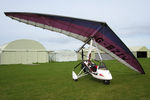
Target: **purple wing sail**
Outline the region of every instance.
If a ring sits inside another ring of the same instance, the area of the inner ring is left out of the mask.
[[[90,37],[93,37],[98,45],[98,48],[109,54],[113,57],[117,59],[119,61],[124,64],[128,67],[136,71],[142,73],[140,74],[145,74],[144,70],[143,69],[140,64],[131,52],[127,47],[119,38],[110,28],[105,22],[101,22],[88,20],[75,18],[62,16],[55,15],[51,15],[34,13],[29,13],[11,12],[6,12],[5,15],[11,18],[27,24],[33,25],[39,27],[53,31],[54,31],[70,36],[80,40],[84,42]]]

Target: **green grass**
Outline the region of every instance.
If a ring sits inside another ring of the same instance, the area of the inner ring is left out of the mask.
[[[1,65],[0,68],[0,100],[150,100],[150,59],[139,59],[139,60],[143,67],[146,73],[145,75],[142,75],[138,73],[133,71],[116,61],[105,61],[112,74],[113,78],[110,85],[104,85],[102,81],[100,80],[95,79],[90,76],[88,76],[81,78],[78,82],[74,82],[72,79],[71,72],[73,68],[79,62],[61,62],[63,63],[53,62],[48,64],[26,65]]]

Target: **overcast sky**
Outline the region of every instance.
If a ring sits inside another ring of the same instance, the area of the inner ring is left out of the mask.
[[[83,43],[78,40],[72,38],[59,33],[53,32],[22,23],[20,23],[5,16],[3,12],[33,12],[40,13],[53,14],[67,16],[75,17],[80,18],[101,21],[106,22],[111,28],[121,39],[128,47],[135,46],[145,46],[149,48],[150,50],[150,0],[1,0],[0,5],[0,45],[2,45],[11,41],[18,39],[32,39],[38,41],[44,45],[48,50],[55,50],[66,49],[75,50],[79,48]]]

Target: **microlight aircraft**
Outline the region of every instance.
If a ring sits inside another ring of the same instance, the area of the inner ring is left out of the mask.
[[[104,81],[104,84],[110,84],[110,80],[112,80],[112,76],[109,70],[107,69],[105,64],[104,63],[101,55],[98,48],[97,47],[97,45],[94,39],[93,38],[89,38],[85,43],[85,44],[82,45],[77,52],[80,52],[78,51],[82,50],[81,54],[82,56],[82,61],[74,67],[73,71],[72,72],[72,76],[73,80],[77,81],[80,78],[89,74],[94,77],[94,78],[99,79]],[[97,65],[93,62],[92,62],[91,58],[92,50],[94,49],[93,46],[95,46],[96,48],[96,50],[98,54],[100,61],[99,60],[100,64],[98,65]],[[88,42],[90,42],[89,45],[87,56],[87,60],[84,60],[84,55],[85,57],[83,49],[84,47]],[[81,69],[79,73],[77,74],[75,73],[75,69],[80,66],[81,64]]]
[[[5,15],[15,20],[31,25],[45,29],[47,29],[53,31],[58,32],[85,42],[90,39],[91,39],[95,42],[95,46],[97,46],[97,48],[105,52],[125,65],[133,70],[142,74],[146,74],[145,73],[142,67],[138,61],[135,57],[127,47],[105,22],[102,22],[84,19],[69,17],[56,15],[44,14],[35,13],[17,12],[5,12]]]

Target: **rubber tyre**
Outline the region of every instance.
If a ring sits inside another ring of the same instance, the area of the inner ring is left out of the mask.
[[[77,79],[72,79],[76,82],[79,80]]]
[[[107,85],[109,85],[110,84],[110,80],[104,80],[104,84]]]

